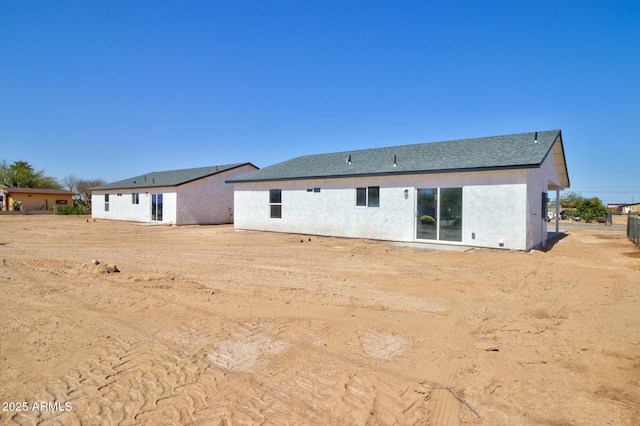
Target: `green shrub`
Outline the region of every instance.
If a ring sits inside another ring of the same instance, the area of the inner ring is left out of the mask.
[[[602,204],[599,199],[594,197],[594,198],[585,199],[581,199],[576,205],[576,215],[584,219],[588,223],[593,221],[600,217],[606,216],[607,209]]]
[[[429,215],[424,215],[420,217],[420,220],[422,224],[426,224],[431,225],[436,223],[435,219]]]
[[[59,206],[58,209],[58,215],[82,215],[84,214],[83,207],[79,205],[77,206]]]

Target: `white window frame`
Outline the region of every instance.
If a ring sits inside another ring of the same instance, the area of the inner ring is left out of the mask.
[[[355,193],[355,206],[358,208],[376,208],[380,207],[380,186],[369,186],[365,187],[357,187]],[[376,205],[371,205],[371,189],[373,188],[377,189],[377,201]],[[365,204],[358,204],[358,194],[359,190],[365,190]]]
[[[282,219],[282,189],[269,189],[269,213],[271,219]],[[279,202],[272,201],[275,192],[273,191],[277,191]],[[274,215],[274,207],[279,207],[279,215]]]

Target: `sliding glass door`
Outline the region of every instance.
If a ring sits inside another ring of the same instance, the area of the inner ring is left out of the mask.
[[[151,218],[152,221],[163,221],[163,194],[152,194]]]
[[[443,241],[462,242],[462,188],[417,188],[417,197],[416,232],[416,239]]]
[[[462,188],[440,188],[440,193],[439,240],[462,242]]]
[[[437,240],[438,224],[438,207],[437,209],[438,202],[437,189],[433,188],[419,188],[417,191],[417,214],[416,219],[417,223],[416,230],[416,239],[422,239]]]

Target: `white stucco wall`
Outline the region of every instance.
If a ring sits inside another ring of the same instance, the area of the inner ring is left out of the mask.
[[[274,183],[236,184],[235,201],[235,225],[237,229],[252,229],[270,231],[366,238],[397,239],[399,235],[409,239],[412,230],[402,225],[413,219],[413,193],[408,199],[404,198],[403,190],[369,179],[331,179],[314,181],[293,181]],[[376,186],[380,183],[380,207],[356,207],[356,187],[369,186]],[[282,219],[270,219],[269,189],[282,189]],[[322,190],[318,193],[306,191],[317,187]]]
[[[125,189],[119,190],[97,191],[92,192],[92,218],[144,222],[151,222],[151,209],[152,199],[151,194],[163,194],[163,219],[160,223],[176,223],[176,207],[177,199],[176,188],[168,187],[162,187],[158,188],[141,188],[137,190]],[[132,193],[139,192],[139,204],[132,204]],[[109,211],[105,211],[104,194],[109,194]]]
[[[527,241],[527,182],[529,170],[501,171],[354,178],[245,183],[235,183],[235,229],[254,230],[400,241],[416,241],[416,188],[463,188],[463,232],[461,244],[473,246],[525,250]],[[380,207],[359,207],[355,205],[356,187],[380,186]],[[270,219],[269,189],[282,189],[282,219]],[[306,191],[314,188],[321,188],[319,193]]]
[[[245,165],[240,167],[182,185],[177,188],[178,203],[177,212],[177,223],[181,225],[192,224],[220,224],[233,223],[233,184],[226,184],[225,180],[256,170],[255,166]]]
[[[514,249],[521,250],[526,249],[526,211],[527,193],[525,184],[501,184],[499,185],[471,185],[463,188],[463,244],[471,246]]]

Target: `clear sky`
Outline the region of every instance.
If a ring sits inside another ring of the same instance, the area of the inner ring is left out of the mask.
[[[556,129],[561,129],[572,190],[607,203],[640,201],[640,1],[572,1],[446,1],[306,0],[284,1],[0,0],[0,159],[25,161],[59,179],[71,174],[84,179],[100,178],[110,182],[149,172],[241,162],[264,167],[299,155]]]

